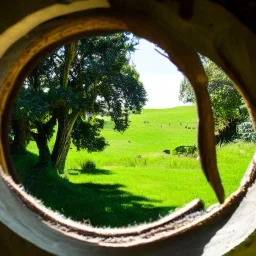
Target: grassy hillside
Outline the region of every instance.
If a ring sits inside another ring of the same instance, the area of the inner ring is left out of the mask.
[[[25,158],[17,157],[14,160],[23,181],[28,190],[36,196],[44,201],[46,205],[60,212],[77,220],[89,219],[94,226],[121,226],[153,220],[196,198],[204,200],[206,207],[217,201],[215,196],[201,171],[199,162],[194,158],[163,154],[163,150],[167,149],[171,150],[180,145],[196,145],[196,124],[197,116],[195,107],[179,107],[170,109],[151,110],[147,109],[143,111],[141,115],[132,115],[129,129],[122,134],[113,131],[113,122],[107,121],[102,135],[106,137],[110,145],[101,153],[88,153],[84,151],[76,151],[75,147],[71,146],[66,165],[66,172],[61,176],[65,178],[59,181],[58,176],[49,171],[37,175],[32,186],[29,177],[29,165],[25,163]],[[255,145],[242,143],[221,146],[217,148],[219,167],[227,196],[237,188],[243,174],[246,169],[255,150]],[[85,174],[80,174],[80,165],[87,160],[93,160],[98,167],[95,171]],[[32,142],[28,147],[31,166],[36,160],[37,149]]]
[[[186,129],[185,127],[187,126],[195,128],[196,124],[197,116],[195,107],[176,107],[178,108],[166,109],[144,109],[141,115],[132,115],[130,126],[123,134],[113,131],[113,122],[107,121],[102,134],[107,140],[110,146],[100,153],[96,153],[86,154],[86,152],[77,153],[75,146],[70,150],[67,163],[67,168],[70,168],[83,159],[87,158],[94,159],[101,165],[117,165],[121,160],[140,155],[154,157],[162,153],[166,148],[171,150],[180,145],[192,145],[196,144],[196,129]]]

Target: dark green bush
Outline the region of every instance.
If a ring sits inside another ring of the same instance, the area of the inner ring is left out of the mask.
[[[96,168],[96,164],[92,161],[91,160],[87,160],[87,161],[82,162],[80,168],[81,166],[81,173],[89,173],[93,172]]]
[[[163,153],[170,154],[170,150],[167,149],[162,151],[165,152]]]
[[[181,156],[179,155],[189,156],[196,157],[197,155],[197,147],[195,145],[191,146],[187,146],[181,145],[183,146],[179,146],[175,148],[172,152],[173,155],[177,155]]]

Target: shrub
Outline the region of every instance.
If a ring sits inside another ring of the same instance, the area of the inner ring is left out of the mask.
[[[82,162],[80,166],[81,168],[81,173],[88,173],[92,172],[96,169],[96,165],[93,161],[89,160]]]
[[[216,145],[220,145],[220,146],[224,143],[229,143],[235,140],[238,136],[237,132],[237,128],[238,120],[234,120],[232,121],[231,121],[226,125],[222,128],[220,130],[219,128],[217,134],[215,138],[216,138]]]
[[[196,157],[197,155],[197,147],[195,145],[191,146],[187,146],[181,145],[183,146],[179,146],[175,148],[172,152],[173,155],[178,155],[191,156]]]
[[[256,134],[254,130],[252,122],[249,120],[245,122],[244,122],[239,125],[238,124],[237,131],[240,139],[241,139],[247,142],[256,142]]]

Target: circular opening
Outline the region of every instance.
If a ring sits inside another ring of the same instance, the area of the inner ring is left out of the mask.
[[[112,32],[118,30],[125,31],[129,30],[134,31],[139,31],[134,27],[138,25],[133,23],[133,21],[129,20],[129,26],[125,23],[128,22],[128,18],[118,19],[111,17],[103,17],[103,19],[98,18],[92,21],[89,19],[87,20],[82,18],[71,24],[67,24],[66,20],[64,25],[59,21],[57,21],[58,25],[58,29],[54,28],[50,28],[48,32],[46,30],[42,40],[42,38],[37,39],[26,45],[27,42],[23,42],[23,49],[16,50],[21,52],[16,56],[20,56],[17,63],[13,65],[13,68],[10,72],[5,84],[11,90],[11,94],[7,91],[3,98],[2,107],[5,106],[5,111],[3,119],[4,121],[8,121],[8,108],[10,109],[11,104],[16,95],[19,84],[33,68],[41,55],[53,49],[53,47],[63,42],[63,35],[68,42],[71,38],[80,36],[85,33],[94,34],[102,33],[102,31],[107,32],[105,31]],[[147,30],[151,32],[147,32],[143,33],[141,29],[137,34],[141,35],[150,39],[156,42],[163,47],[168,44],[167,40],[160,39],[158,41],[157,38],[164,38],[164,31],[159,30],[153,33],[152,28]],[[11,167],[8,149],[4,148],[5,156],[7,160],[8,169],[12,175],[15,180],[15,173]],[[2,136],[5,142],[7,142],[7,137],[8,131],[7,122],[3,122],[3,128]],[[91,32],[85,32],[85,25],[89,25],[86,28]],[[97,26],[94,24],[97,20]],[[80,26],[82,22],[84,26]],[[71,26],[73,30],[70,30]]]
[[[9,132],[11,156],[20,180],[29,194],[42,201],[44,205],[72,220],[89,223],[93,226],[120,227],[154,221],[170,213],[196,198],[200,198],[207,208],[218,201],[202,173],[196,140],[197,126],[196,99],[189,81],[184,76],[180,91],[180,98],[185,102],[193,105],[172,109],[158,109],[159,103],[155,105],[156,109],[145,109],[147,88],[153,85],[158,90],[162,90],[160,83],[172,83],[171,78],[167,81],[154,71],[160,63],[151,66],[144,83],[136,67],[135,48],[148,47],[155,47],[127,32],[95,37],[86,37],[60,47],[42,59],[39,63],[25,79],[13,107]],[[254,149],[254,144],[236,143],[243,136],[248,140],[254,140],[254,132],[244,131],[244,126],[253,127],[248,121],[249,116],[242,99],[232,83],[216,65],[205,57],[201,57],[209,80],[208,85],[215,121],[215,128],[218,159],[218,163],[227,197],[237,189]],[[169,62],[168,56],[159,47],[140,54],[148,57],[140,62],[161,58]],[[235,163],[231,172],[228,162]],[[181,73],[177,79],[183,79]],[[202,212],[195,217],[202,216]]]
[[[151,49],[143,54],[151,54],[150,59],[170,62],[158,53],[163,50],[155,51],[154,46],[144,41],[138,46],[140,39],[129,33],[116,33],[107,36],[87,37],[70,43],[57,49],[40,62],[25,79],[13,107],[9,133],[12,160],[26,191],[42,201],[45,205],[71,219],[82,222],[86,221],[93,226],[101,226],[120,227],[154,221],[200,196],[200,190],[206,191],[211,195],[207,207],[216,200],[201,172],[196,144],[196,106],[190,106],[172,109],[148,109],[141,112],[146,103],[146,87],[152,85],[160,91],[160,81],[171,84],[171,77],[166,82],[160,74],[153,84],[142,84],[139,74],[130,58],[135,52],[135,48],[147,46]],[[155,63],[148,74],[151,81],[157,74],[151,72],[161,63]]]
[[[27,76],[33,69],[39,61],[42,56],[49,52],[53,50],[56,45],[60,45],[64,42],[63,35],[66,33],[65,41],[70,41],[74,37],[81,37],[81,33],[86,35],[85,29],[90,31],[89,35],[99,34],[103,34],[101,30],[105,30],[104,34],[112,31],[121,30],[126,30],[127,28],[126,24],[122,23],[118,20],[110,16],[109,18],[103,17],[98,17],[94,19],[90,18],[71,19],[73,24],[64,22],[61,27],[59,23],[55,24],[57,28],[51,29],[45,33],[43,37],[44,39],[35,37],[35,39],[30,43],[23,41],[24,45],[24,49],[20,50],[21,51],[19,61],[16,65],[17,69],[13,68],[10,73],[12,73],[8,78],[13,77],[12,81],[5,81],[7,85],[8,83],[12,86],[12,90],[7,100],[5,107],[6,114],[5,115],[5,121],[9,121],[10,114],[9,110],[11,107],[13,101],[17,95],[18,89],[20,86],[20,82],[24,80]],[[11,164],[11,160],[9,156],[8,148],[4,148],[7,161],[8,165],[8,169],[14,179],[18,182],[20,182],[14,171]],[[31,197],[30,199],[24,194],[21,196],[34,211],[40,211],[42,210],[41,206],[37,206],[33,205],[34,201],[31,205]],[[3,126],[4,134],[8,134],[10,128],[6,125]],[[43,213],[47,218],[51,219],[51,215]],[[81,23],[88,26],[86,28],[81,26]],[[193,204],[192,207],[198,207],[197,204]],[[6,141],[6,136],[3,136],[4,140]],[[97,19],[97,27],[95,23]],[[21,69],[19,68],[24,67]]]

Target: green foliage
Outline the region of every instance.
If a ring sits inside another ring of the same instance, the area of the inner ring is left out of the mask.
[[[188,79],[184,76],[180,85],[179,98],[179,100],[183,102],[184,103],[192,103],[194,104],[196,102],[195,97],[195,95],[191,85]]]
[[[172,152],[173,155],[178,155],[191,156],[196,157],[197,155],[197,148],[194,144],[193,146],[180,146],[175,148]]]
[[[220,129],[219,128],[215,137],[216,139],[216,145],[220,145],[220,146],[224,143],[229,143],[236,140],[238,138],[237,129],[238,120],[235,120],[231,121],[224,127]]]
[[[103,127],[103,120],[95,117],[109,116],[114,123],[114,129],[123,133],[129,126],[129,115],[140,113],[147,100],[147,95],[142,83],[139,79],[139,75],[134,66],[130,64],[130,56],[138,43],[138,38],[128,33],[117,33],[106,36],[88,37],[61,47],[41,61],[38,65],[25,80],[19,96],[14,105],[13,120],[22,119],[29,121],[27,129],[31,131],[26,140],[35,140],[38,146],[43,145],[42,140],[46,138],[49,140],[53,134],[53,127],[57,121],[59,125],[51,159],[59,159],[58,154],[61,158],[66,158],[68,148],[72,137],[73,143],[78,150],[85,149],[89,151],[102,151],[107,145],[106,140],[100,135],[100,131]],[[60,170],[65,165],[65,159],[58,162]],[[91,116],[87,121],[85,116]],[[59,139],[65,137],[66,141]],[[53,166],[57,167],[53,162]]]
[[[14,133],[13,129],[11,125],[9,125],[9,133],[8,136],[10,145],[13,141],[14,139]]]
[[[79,171],[82,173],[90,173],[94,171],[95,171],[96,167],[96,165],[93,161],[89,160],[85,161],[83,161],[80,166],[81,170]]]
[[[89,152],[98,152],[104,150],[105,148],[108,144],[105,139],[104,137],[100,136],[100,132],[104,125],[104,121],[103,119],[95,118],[91,118],[85,121],[80,118],[78,118],[76,122],[72,131],[72,141],[75,146],[76,146],[77,150],[85,149]]]
[[[255,133],[253,125],[251,121],[250,120],[246,120],[248,121],[242,123],[238,125],[237,129],[239,138],[247,142],[251,142],[255,143],[256,141],[256,133]]]
[[[47,115],[47,113],[49,109],[49,104],[47,98],[47,94],[46,92],[38,91],[32,88],[22,88],[19,94],[18,99],[15,103],[14,106],[13,118],[14,120],[21,119],[25,119],[30,121],[43,119],[44,115]]]
[[[234,120],[240,122],[248,118],[248,111],[246,110],[244,102],[241,96],[236,89],[233,82],[229,79],[225,73],[214,63],[208,59],[204,57],[203,59],[203,63],[208,80],[208,86],[207,84],[208,91],[211,101],[214,118],[215,122],[216,130],[221,129],[228,125],[228,124]],[[195,103],[195,98],[193,90],[187,78],[184,77],[180,87],[180,92],[179,99],[185,103]]]

